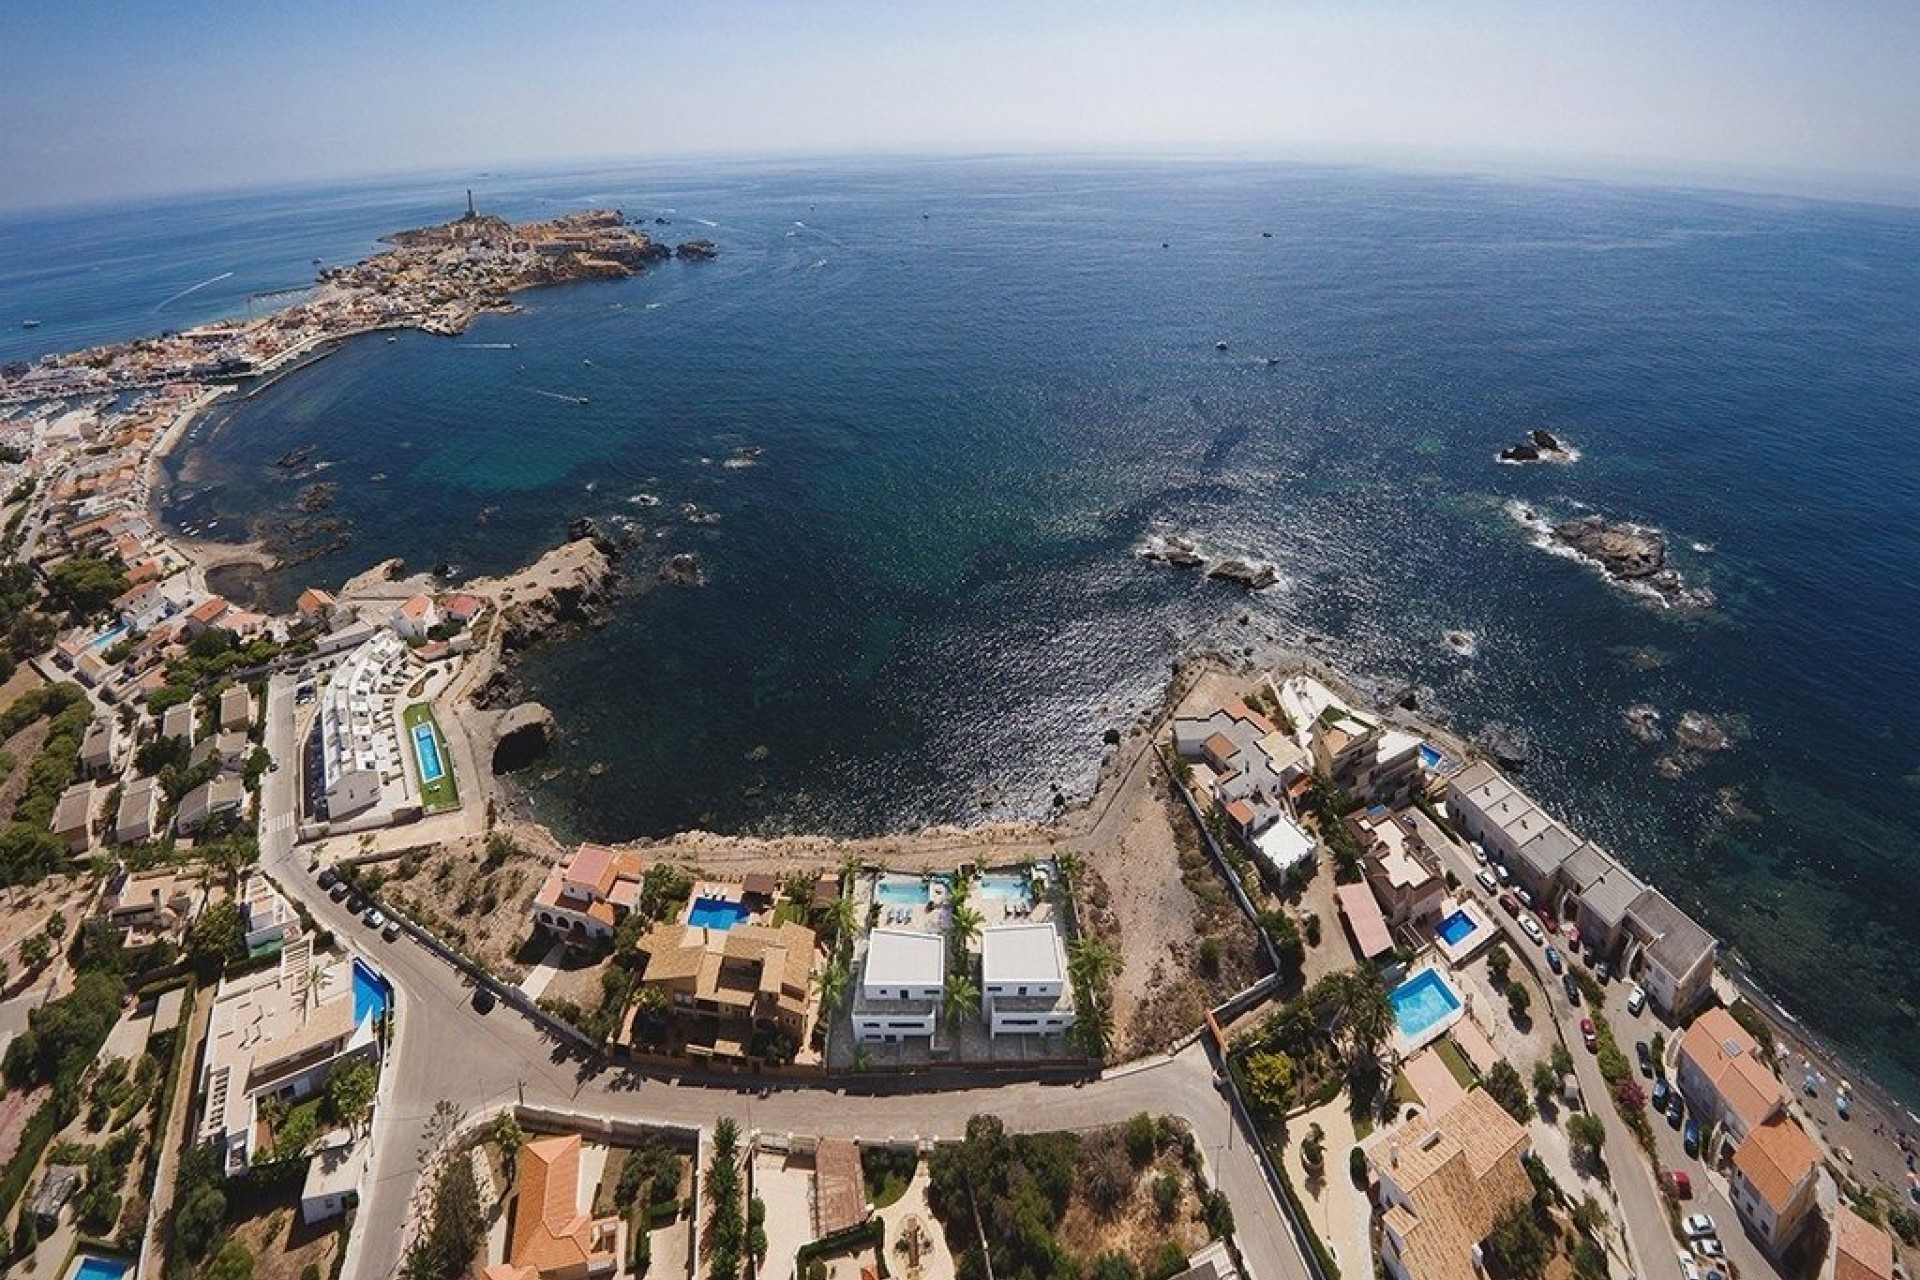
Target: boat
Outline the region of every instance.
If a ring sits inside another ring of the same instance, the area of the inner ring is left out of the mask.
[[[31,330],[40,327],[42,323],[38,318],[30,318],[22,321],[21,325],[22,329]]]
[[[397,337],[391,335],[386,338],[386,342],[390,344],[397,342]]]

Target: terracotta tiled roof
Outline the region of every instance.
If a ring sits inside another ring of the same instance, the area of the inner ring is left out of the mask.
[[[1405,1256],[1415,1280],[1479,1280],[1472,1263],[1472,1249],[1488,1235],[1502,1210],[1532,1196],[1532,1187],[1520,1159],[1528,1147],[1527,1134],[1484,1090],[1476,1089],[1436,1119],[1430,1112],[1371,1139],[1365,1144],[1371,1164],[1405,1192],[1413,1207],[1394,1204],[1383,1217],[1405,1243]]]
[[[1681,1041],[1681,1053],[1692,1061],[1726,1106],[1751,1131],[1785,1106],[1786,1090],[1759,1059],[1759,1045],[1725,1009],[1715,1008],[1702,1013],[1687,1030]]]
[[[1833,1230],[1835,1250],[1834,1280],[1892,1280],[1894,1257],[1892,1241],[1886,1230],[1873,1224],[1842,1203],[1836,1212]]]
[[[596,1229],[611,1223],[596,1223],[578,1206],[581,1139],[577,1134],[526,1142],[517,1159],[518,1202],[514,1214],[512,1236],[505,1265],[487,1269],[492,1280],[538,1276],[583,1276],[591,1259],[608,1251],[596,1238]]]
[[[1215,759],[1223,762],[1232,758],[1238,753],[1238,747],[1222,733],[1215,733],[1207,738],[1203,744],[1204,750]]]
[[[1783,1213],[1794,1202],[1795,1194],[1820,1163],[1819,1153],[1797,1122],[1787,1117],[1778,1117],[1753,1129],[1736,1150],[1733,1159],[1734,1166],[1764,1202],[1777,1214]]]

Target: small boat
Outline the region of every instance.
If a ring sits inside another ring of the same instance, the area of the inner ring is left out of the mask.
[[[391,335],[386,338],[386,342],[390,344],[397,342],[397,337]]]
[[[583,359],[582,364],[586,367],[593,367],[593,361],[590,359]]]
[[[1225,351],[1229,349],[1229,343],[1224,340],[1219,340],[1214,344],[1216,351]]]
[[[21,325],[22,329],[29,330],[36,329],[41,326],[42,321],[36,318],[30,318],[22,321]]]

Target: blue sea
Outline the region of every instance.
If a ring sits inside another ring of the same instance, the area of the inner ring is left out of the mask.
[[[1057,160],[650,166],[567,174],[469,174],[0,220],[0,360],[213,319],[375,249],[379,234],[457,214],[471,185],[482,207],[517,219],[613,204],[669,239],[712,238],[718,260],[522,295],[522,314],[484,318],[460,339],[363,339],[212,419],[170,468],[169,519],[234,532],[283,518],[303,484],[274,460],[311,443],[352,543],[268,584],[278,599],[393,555],[470,574],[509,569],[557,541],[576,515],[632,534],[630,590],[609,627],[537,654],[519,674],[565,730],[530,803],[565,835],[619,839],[680,830],[885,832],[936,822],[1037,816],[1092,787],[1106,731],[1154,704],[1181,653],[1305,648],[1472,736],[1497,723],[1531,744],[1524,786],[1710,923],[1770,991],[1894,1089],[1920,1091],[1920,211],[1757,196],[1252,164]],[[1717,600],[1704,612],[1666,610],[1537,545],[1517,507],[1554,519],[1592,512],[1665,530],[1676,566]],[[1141,561],[1136,549],[1167,532],[1276,565],[1281,584],[1257,595]],[[1732,744],[1661,771],[1673,744],[1636,738],[1627,709],[1712,715]],[[1579,450],[1573,465],[1502,467],[1494,454],[1541,426]],[[705,587],[653,587],[658,559],[685,550],[704,562]],[[1447,646],[1449,628],[1473,633],[1473,657]]]

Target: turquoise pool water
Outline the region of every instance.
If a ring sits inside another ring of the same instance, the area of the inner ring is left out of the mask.
[[[930,889],[927,882],[917,877],[898,877],[888,876],[881,879],[875,887],[874,902],[888,906],[920,906],[930,901]]]
[[[975,893],[981,900],[1026,902],[1031,900],[1031,891],[1026,877],[1018,872],[981,875],[975,887]]]
[[[1399,1029],[1410,1039],[1417,1040],[1434,1025],[1460,1008],[1460,1000],[1435,970],[1427,969],[1393,990],[1389,997]]]
[[[748,917],[748,909],[741,903],[719,898],[701,897],[694,900],[687,922],[694,927],[710,928],[727,931]]]
[[[389,1005],[390,988],[387,981],[356,958],[352,963],[352,974],[354,1007],[353,1022],[358,1027],[368,1016],[379,1017]]]
[[[120,1280],[131,1270],[130,1263],[89,1256],[83,1256],[79,1266],[73,1273],[74,1280]]]
[[[412,733],[422,784],[428,785],[438,781],[445,775],[436,737],[431,724],[422,723],[414,726]]]
[[[1441,921],[1436,930],[1436,934],[1450,945],[1457,946],[1464,942],[1474,931],[1477,926],[1475,920],[1463,910],[1455,910]]]

